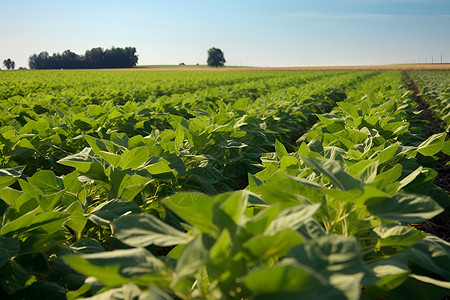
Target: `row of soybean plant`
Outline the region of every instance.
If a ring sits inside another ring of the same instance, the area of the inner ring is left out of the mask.
[[[320,121],[298,140],[298,150],[290,153],[281,142],[275,141],[275,152],[263,156],[264,170],[249,176],[249,186],[244,190],[222,193],[212,197],[198,192],[179,192],[164,199],[162,203],[173,216],[162,221],[150,214],[133,213],[116,218],[110,224],[112,236],[128,247],[104,253],[102,248],[87,254],[82,251],[63,257],[64,261],[87,277],[80,289],[67,293],[68,297],[95,295],[99,297],[119,297],[126,294],[136,297],[161,297],[165,299],[222,299],[313,298],[365,299],[441,298],[448,294],[450,274],[446,267],[450,261],[450,245],[436,237],[424,233],[411,226],[448,211],[449,196],[431,183],[435,173],[427,166],[436,158],[432,156],[443,148],[445,133],[426,138],[423,133],[423,124],[414,112],[416,108],[400,72],[388,72],[362,83],[349,93],[349,97],[329,113],[318,115]],[[175,247],[165,256],[158,256],[156,247]]]

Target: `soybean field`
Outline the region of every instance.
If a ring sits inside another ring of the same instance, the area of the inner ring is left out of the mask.
[[[0,72],[0,299],[387,299],[443,299],[450,294],[450,202],[448,182],[449,167],[450,143],[447,136],[450,128],[450,71],[231,71],[227,72],[175,71],[34,70]],[[430,119],[439,123],[430,132]]]

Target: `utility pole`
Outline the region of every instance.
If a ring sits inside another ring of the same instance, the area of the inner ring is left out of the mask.
[[[440,61],[441,65],[443,62],[442,57],[442,53],[441,55],[440,59],[441,57]]]
[[[432,55],[432,59],[431,63],[433,64],[433,57]]]

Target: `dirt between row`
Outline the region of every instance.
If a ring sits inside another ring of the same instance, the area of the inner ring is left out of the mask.
[[[428,136],[442,132],[441,125],[442,127],[442,120],[435,118],[429,107],[428,103],[419,96],[420,92],[419,88],[406,72],[404,72],[404,76],[409,80],[409,88],[413,93],[413,98],[418,104],[417,110],[422,111],[420,118],[429,122],[429,129],[424,133]],[[418,229],[435,235],[448,242],[450,242],[450,216],[442,217],[438,216],[428,221],[426,221],[417,226]],[[445,154],[441,151],[435,155],[438,157],[438,161],[434,169],[438,172],[433,183],[450,193],[450,166],[446,166],[446,163],[450,160],[450,156]],[[447,140],[450,138],[447,134]]]

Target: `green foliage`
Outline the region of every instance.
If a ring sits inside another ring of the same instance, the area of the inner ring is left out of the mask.
[[[449,194],[433,184],[435,156],[439,151],[449,152],[445,132],[427,138],[423,133],[426,127],[418,117],[401,73],[293,72],[217,73],[73,72],[47,71],[37,80],[27,73],[2,72],[0,131],[0,294],[12,298],[29,298],[33,295],[48,299],[111,299],[146,298],[169,299],[361,299],[443,298],[449,291],[450,244],[436,237],[423,233],[412,225],[449,212]]]
[[[422,72],[414,71],[407,72],[418,86],[421,98],[427,103],[435,118],[442,121],[442,128],[448,133],[450,129],[450,77],[449,72],[443,71],[426,71]]]

